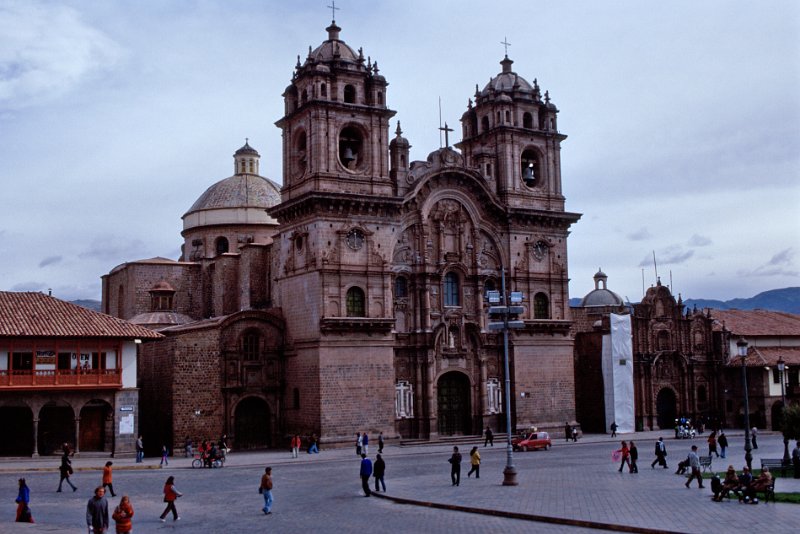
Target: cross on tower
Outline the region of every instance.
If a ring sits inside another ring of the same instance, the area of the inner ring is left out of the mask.
[[[335,11],[340,10],[340,8],[337,8],[335,5],[335,0],[330,0],[332,1],[332,5],[330,5],[326,6],[332,10],[332,21],[336,22],[335,21]]]
[[[445,136],[445,147],[449,147],[449,140],[448,133],[454,131],[453,129],[449,128],[446,122],[445,121],[444,127],[439,127],[439,130],[444,132]]]
[[[512,44],[507,42],[507,37],[504,36],[504,41],[503,41],[499,44],[503,44],[505,49],[505,55],[507,58],[508,54],[508,46],[510,46]]]

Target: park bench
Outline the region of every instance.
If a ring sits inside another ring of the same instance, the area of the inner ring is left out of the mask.
[[[712,458],[711,454],[707,456],[699,456],[699,462],[703,472],[710,471],[711,471]]]
[[[767,468],[774,473],[780,470],[782,476],[786,477],[786,471],[792,466],[791,462],[785,462],[781,459],[761,459],[761,469]]]

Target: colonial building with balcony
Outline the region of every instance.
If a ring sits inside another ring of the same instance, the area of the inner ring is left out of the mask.
[[[163,337],[151,330],[39,293],[0,292],[0,427],[5,432],[0,444],[0,455],[31,456],[50,454],[60,450],[64,443],[69,443],[77,454],[81,451],[104,452],[113,455],[133,453],[139,415],[136,383],[137,345],[143,341]]]

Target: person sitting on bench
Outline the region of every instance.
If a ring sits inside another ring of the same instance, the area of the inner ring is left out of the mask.
[[[720,502],[723,498],[728,496],[730,492],[738,489],[740,483],[734,467],[729,465],[724,479],[720,484],[719,490],[713,488],[713,481],[712,484],[712,489],[714,493],[713,501]]]
[[[745,500],[746,502],[749,495],[752,504],[758,504],[757,492],[763,492],[774,483],[769,468],[765,467],[761,469],[761,473],[758,478],[753,481],[745,491]]]

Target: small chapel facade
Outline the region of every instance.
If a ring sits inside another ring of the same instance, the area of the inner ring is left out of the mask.
[[[259,154],[248,143],[234,154],[234,175],[211,186],[184,216],[183,255],[177,260],[161,258],[124,263],[103,277],[103,311],[158,330],[165,338],[141,348],[139,372],[140,402],[154,443],[227,436],[236,448],[284,447],[287,436],[315,434],[327,443],[348,442],[356,431],[381,432],[388,437],[435,439],[439,436],[478,434],[487,426],[504,431],[503,336],[487,328],[486,290],[500,289],[503,273],[508,287],[525,295],[524,327],[513,332],[510,347],[511,408],[514,427],[562,428],[564,421],[575,421],[572,324],[568,300],[567,235],[580,215],[566,211],[561,185],[560,145],[566,137],[557,130],[557,109],[548,95],[513,71],[507,55],[501,62],[501,72],[475,93],[462,117],[462,141],[431,152],[424,161],[414,161],[398,123],[390,140],[390,119],[396,113],[387,106],[387,82],[375,63],[345,43],[335,22],[327,28],[327,39],[297,64],[284,94],[284,116],[275,123],[283,131],[283,180],[280,186],[258,174]]]

